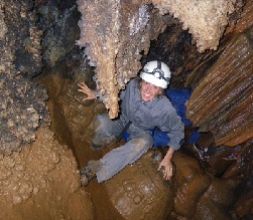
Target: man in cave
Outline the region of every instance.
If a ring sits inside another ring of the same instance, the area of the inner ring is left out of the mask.
[[[159,165],[158,170],[162,170],[164,180],[170,180],[173,174],[173,170],[172,159],[174,152],[180,148],[180,143],[184,136],[184,126],[181,120],[168,98],[164,95],[164,91],[169,84],[171,73],[169,68],[165,63],[154,60],[146,63],[140,74],[140,77],[131,80],[124,91],[120,94],[121,102],[121,113],[118,120],[110,120],[107,115],[98,115],[97,120],[98,123],[92,143],[93,147],[99,148],[108,144],[115,139],[122,135],[123,131],[128,134],[128,139],[126,143],[112,150],[106,154],[99,160],[92,160],[85,166],[81,169],[81,181],[82,185],[86,185],[92,178],[96,176],[99,183],[109,179],[118,173],[126,166],[133,163],[137,160],[149,149],[153,146],[153,142],[152,131],[156,128],[163,132],[166,132],[168,139],[168,149],[166,154]],[[77,90],[85,95],[84,100],[89,100],[96,99],[96,92],[89,89],[85,83],[78,83],[79,89]]]

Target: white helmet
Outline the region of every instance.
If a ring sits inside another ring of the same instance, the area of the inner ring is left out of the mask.
[[[160,61],[154,60],[156,61],[151,61],[146,63],[143,68],[140,74],[141,79],[156,86],[161,88],[166,89],[169,83],[171,77],[171,73],[169,67],[164,63]]]

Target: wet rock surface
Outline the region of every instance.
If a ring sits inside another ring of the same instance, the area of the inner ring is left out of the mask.
[[[179,153],[175,155],[174,162],[175,162],[176,170],[175,179],[177,188],[176,191],[176,195],[174,199],[175,209],[176,213],[186,217],[190,217],[194,214],[197,202],[206,190],[210,183],[210,178],[205,174],[196,160],[184,154]]]
[[[253,179],[252,177],[244,184],[240,185],[239,191],[240,193],[240,195],[236,202],[234,206],[234,210],[235,216],[239,219],[252,219],[253,217],[253,189]]]
[[[38,24],[44,32],[44,36],[42,40],[41,45],[43,52],[43,60],[47,66],[54,67],[57,63],[61,61],[70,53],[74,50],[75,46],[75,42],[79,37],[80,32],[77,24],[80,17],[77,7],[74,1],[67,1],[67,3],[61,3],[61,4],[56,1],[49,1],[39,6],[38,7],[38,12],[40,19]]]
[[[253,31],[252,27],[237,35],[235,35],[227,45],[215,64],[213,66],[205,77],[194,90],[190,99],[187,105],[187,117],[193,121],[194,125],[200,127],[200,131],[211,131],[214,136],[216,145],[235,146],[253,138],[251,117],[252,113],[252,69],[253,65],[252,36]]]
[[[139,220],[143,219],[148,220],[155,219],[160,220],[165,219],[168,214],[172,209],[173,205],[173,187],[162,180],[161,175],[157,170],[158,165],[152,160],[151,153],[144,156],[138,161],[132,165],[127,167],[113,178],[106,183],[106,187],[108,194],[112,203],[124,219],[132,219]]]

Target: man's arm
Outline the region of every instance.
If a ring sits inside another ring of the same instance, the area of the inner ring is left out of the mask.
[[[159,170],[163,169],[162,170],[164,179],[166,180],[170,180],[173,175],[173,168],[172,159],[175,151],[179,149],[181,146],[181,141],[184,137],[184,125],[181,120],[181,118],[177,115],[176,111],[172,105],[171,105],[169,109],[167,111],[167,117],[164,117],[163,123],[161,125],[161,130],[168,131],[167,135],[168,135],[169,139],[170,139],[168,144],[169,148],[165,156],[159,165]]]

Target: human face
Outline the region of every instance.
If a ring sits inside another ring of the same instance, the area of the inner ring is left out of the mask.
[[[147,82],[143,80],[142,80],[140,84],[140,89],[141,97],[144,102],[146,102],[154,100],[157,96],[162,94],[163,89]]]

